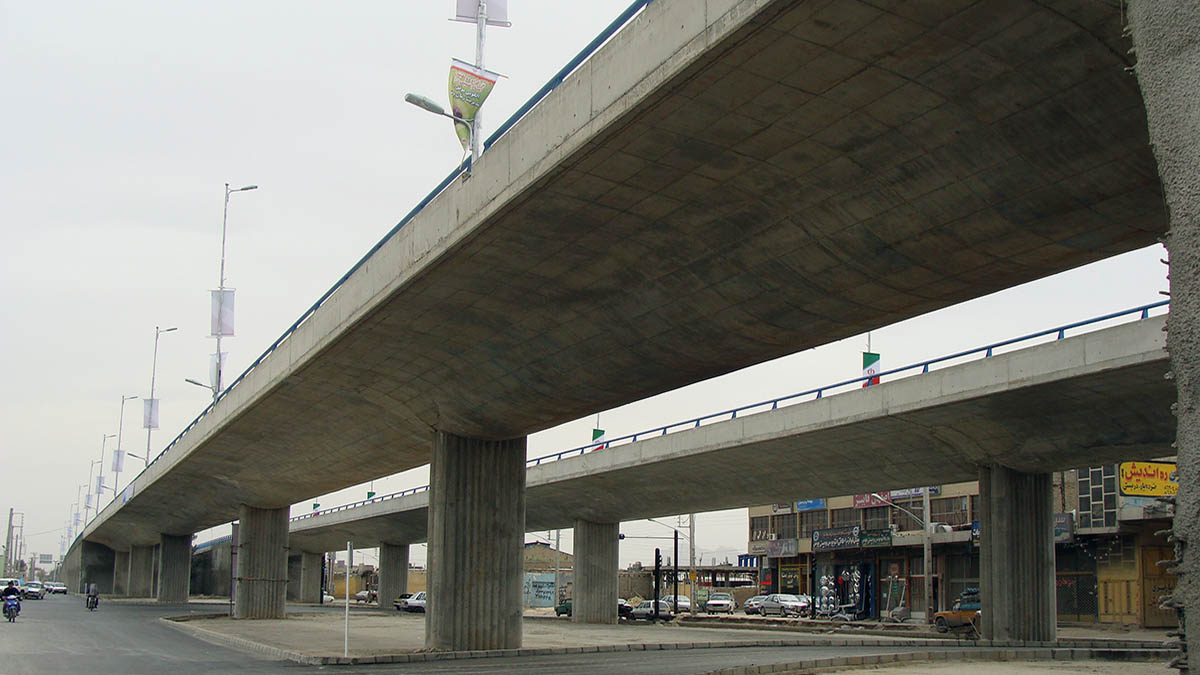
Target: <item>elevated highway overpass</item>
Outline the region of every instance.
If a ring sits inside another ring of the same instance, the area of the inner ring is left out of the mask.
[[[195,531],[236,519],[242,521],[239,563],[260,571],[239,574],[238,616],[280,616],[287,507],[311,496],[433,462],[432,585],[454,595],[463,550],[481,552],[497,582],[494,595],[456,598],[455,605],[507,607],[519,599],[515,570],[524,510],[524,436],[558,423],[1153,243],[1167,223],[1140,91],[1124,70],[1130,65],[1118,8],[1086,3],[799,3],[781,0],[655,0],[491,144],[467,180],[450,179],[360,262],[134,481],[129,491],[87,526],[70,554],[80,567],[84,544],[102,546],[129,559],[130,581],[147,577],[146,548],[160,547],[161,598],[186,596],[186,542]],[[490,648],[520,644],[519,623],[507,612],[466,624],[429,625],[431,648]],[[340,458],[313,472],[316,458]]]

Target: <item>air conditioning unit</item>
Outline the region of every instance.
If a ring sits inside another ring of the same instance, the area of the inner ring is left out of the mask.
[[[777,540],[778,536],[776,533],[770,533],[768,536],[768,540],[772,541]]]

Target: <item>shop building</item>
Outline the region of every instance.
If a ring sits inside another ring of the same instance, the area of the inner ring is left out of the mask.
[[[979,538],[979,491],[977,481],[930,487],[930,562],[925,570],[923,498],[919,487],[886,492],[810,499],[749,508],[749,552],[759,565],[759,591],[813,595],[817,608],[830,616],[865,619],[881,617],[902,603],[916,616],[949,608],[965,589],[980,587]],[[1054,473],[1057,604],[1060,622],[1102,622],[1152,627],[1175,626],[1174,612],[1159,609],[1159,597],[1173,590],[1174,579],[1158,561],[1174,557],[1162,531],[1170,528],[1173,507],[1157,498],[1173,493],[1174,465],[1163,462],[1129,462]],[[931,575],[932,599],[925,601],[925,573]]]

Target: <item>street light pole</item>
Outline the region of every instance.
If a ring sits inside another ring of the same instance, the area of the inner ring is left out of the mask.
[[[103,484],[103,478],[104,474],[103,470],[104,458],[104,452],[106,445],[106,441],[117,436],[114,434],[104,434],[102,440],[102,444],[99,459],[99,466],[97,480],[97,515],[99,511],[101,488]]]
[[[152,374],[149,398],[145,400],[145,415],[144,424],[147,430],[147,439],[145,461],[145,466],[148,466],[148,458],[151,453],[151,435],[153,430],[157,425],[157,401],[155,397],[155,387],[157,360],[157,351],[160,334],[176,331],[177,327],[162,329],[156,325],[152,367]]]
[[[229,188],[229,183],[225,183],[225,190],[221,241],[219,282],[217,298],[217,313],[215,329],[216,351],[215,377],[212,387],[213,401],[216,401],[222,389],[222,374],[223,366],[221,356],[221,340],[224,333],[223,312],[225,285],[225,259],[228,205],[231,193],[256,190],[258,185],[249,185],[234,189]]]
[[[123,424],[123,412],[125,403],[129,400],[133,400],[139,398],[135,394],[130,396],[122,395],[121,402],[117,440],[116,455],[122,452]],[[114,481],[114,497],[115,499],[116,490],[119,486],[119,476],[121,467],[123,463],[123,456],[120,463],[114,461],[113,469],[115,474]]]
[[[904,512],[921,524],[923,533],[922,539],[923,551],[923,587],[925,606],[925,618],[927,624],[933,624],[932,599],[932,555],[931,551],[932,535],[930,517],[930,497],[929,486],[922,487],[922,507],[925,518],[920,518],[910,511],[877,493],[871,493],[871,497],[881,502]]]

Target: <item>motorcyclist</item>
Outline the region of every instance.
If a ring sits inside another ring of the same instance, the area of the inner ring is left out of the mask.
[[[0,590],[0,603],[7,597],[16,597],[18,608],[20,607],[21,593],[20,589],[16,587],[14,580],[9,580],[7,585],[4,589]]]
[[[94,583],[89,583],[87,587],[86,599],[86,603],[89,608],[98,606],[99,596],[96,584]]]

